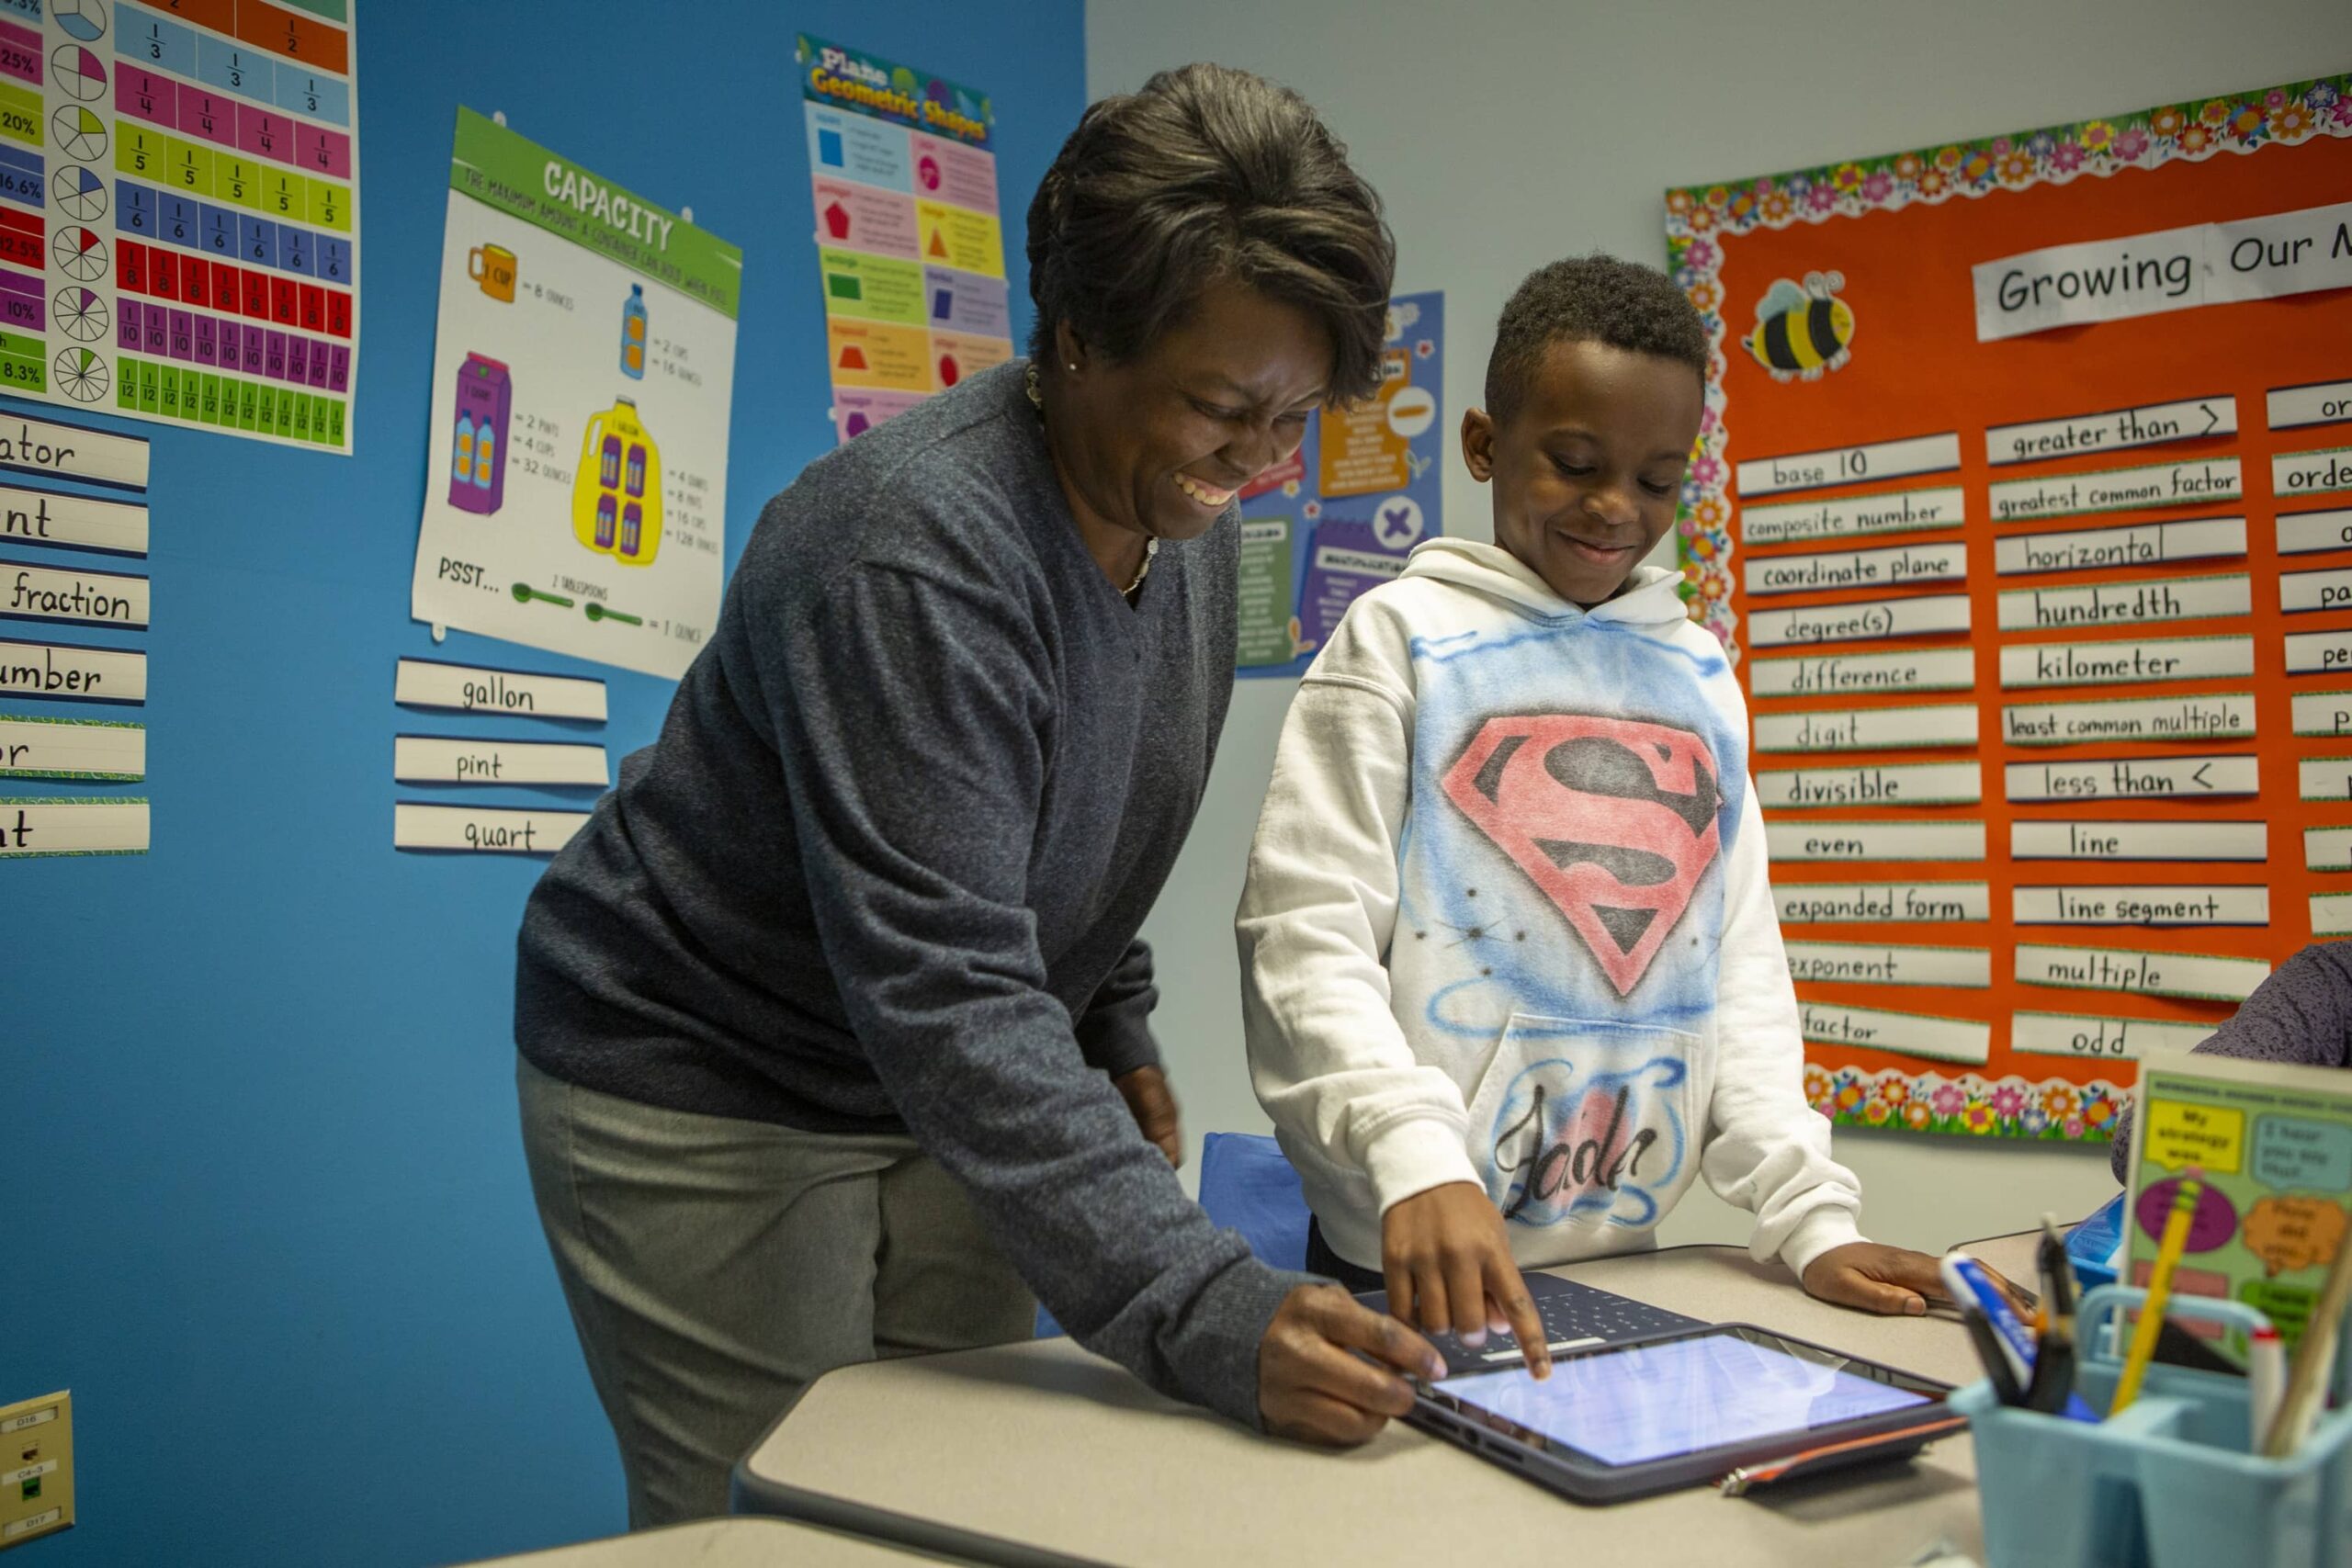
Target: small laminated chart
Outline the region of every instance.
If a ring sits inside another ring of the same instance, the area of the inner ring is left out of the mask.
[[[357,115],[352,0],[0,0],[0,390],[36,400],[348,454],[358,324]]]
[[[1750,702],[1755,773],[1777,905],[1802,1005],[1808,1100],[1838,1123],[1961,1135],[2096,1141],[2110,1136],[2143,1054],[2187,1048],[2212,1032],[2284,958],[2310,942],[2352,934],[2352,78],[2199,99],[2135,114],[1668,193],[1669,257],[1716,344],[1679,528],[1692,613],[1731,652]]]

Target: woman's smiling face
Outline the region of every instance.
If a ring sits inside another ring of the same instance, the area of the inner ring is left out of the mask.
[[[1180,541],[1204,534],[1248,483],[1299,448],[1309,419],[1325,398],[1334,366],[1329,335],[1308,312],[1241,284],[1226,282],[1204,290],[1178,322],[1130,359],[1114,364],[1086,351],[1066,324],[1057,335],[1064,364],[1046,370],[1057,385],[1052,408],[1056,453],[1068,483],[1095,519],[1127,533]]]

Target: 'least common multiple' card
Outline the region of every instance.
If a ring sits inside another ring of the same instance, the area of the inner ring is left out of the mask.
[[[1968,1135],[2094,1140],[2109,1137],[2141,1052],[2202,1039],[2288,954],[2313,938],[2352,934],[2352,77],[2338,77],[1668,193],[1668,257],[1716,344],[1679,525],[1692,613],[1732,653],[1752,702],[1755,770],[1775,886],[1804,1006],[1808,1100],[1838,1122]]]

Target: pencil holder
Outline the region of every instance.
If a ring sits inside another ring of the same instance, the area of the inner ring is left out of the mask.
[[[2149,1366],[2137,1400],[2116,1419],[2093,1424],[2003,1404],[1984,1381],[1955,1391],[1949,1402],[1971,1419],[1989,1568],[2337,1568],[2352,1560],[2352,1409],[2326,1415],[2293,1456],[2271,1461],[2253,1455],[2246,1379],[2158,1363]],[[2087,1294],[2078,1318],[2078,1392],[2096,1410],[2106,1411],[2122,1371],[2121,1358],[2101,1345],[2105,1322],[2145,1299],[2142,1290],[2107,1285]],[[2174,1296],[2169,1315],[2200,1318],[2247,1330],[2263,1321],[2252,1309],[2232,1302]]]

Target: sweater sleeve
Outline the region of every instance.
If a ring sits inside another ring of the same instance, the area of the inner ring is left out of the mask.
[[[1238,1235],[1214,1228],[1158,1150],[1143,1139],[1113,1085],[1086,1063],[1068,1009],[1047,991],[1035,915],[1025,902],[1027,864],[1050,760],[1060,787],[1086,787],[1084,758],[1051,758],[1043,739],[1054,705],[1046,651],[1013,595],[945,576],[863,563],[847,568],[797,623],[786,617],[757,649],[762,700],[773,722],[823,950],[859,1043],[915,1140],[971,1194],[992,1234],[1052,1313],[1080,1342],[1168,1393],[1256,1425],[1258,1345],[1284,1294],[1306,1280],[1256,1262]]]
[[[1138,1067],[1160,1065],[1158,1044],[1148,1024],[1158,999],[1151,951],[1140,938],[1132,942],[1110,976],[1106,977],[1076,1021],[1076,1036],[1086,1062],[1115,1079]]]
[[[2261,983],[2237,1010],[2192,1052],[2239,1058],[2338,1067],[2352,1066],[2352,943],[2312,943],[2294,954]],[[2109,1158],[2117,1180],[2126,1182],[2133,1111],[2128,1105],[2117,1123]]]
[[[1797,1003],[1769,885],[1763,821],[1751,781],[1726,873],[1724,926],[1718,982],[1716,1030],[1719,1055],[1701,1172],[1714,1193],[1757,1215],[1749,1250],[1759,1262],[1778,1255],[1800,1276],[1814,1259],[1834,1247],[1859,1240],[1860,1188],[1857,1177],[1832,1158],[1830,1124],[1804,1100],[1802,1038]]]
[[[1382,1213],[1404,1199],[1445,1183],[1481,1180],[1466,1152],[1467,1111],[1458,1088],[1440,1067],[1419,1063],[1393,1014],[1385,960],[1399,902],[1398,841],[1408,804],[1412,735],[1398,682],[1357,670],[1362,617],[1352,615],[1300,689],[1284,724],[1237,918],[1248,1051],[1257,1098],[1279,1129],[1342,1168],[1368,1176]]]

